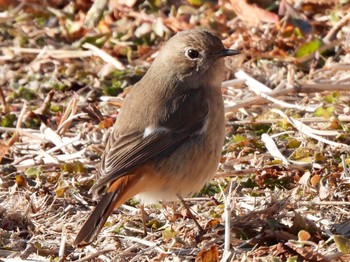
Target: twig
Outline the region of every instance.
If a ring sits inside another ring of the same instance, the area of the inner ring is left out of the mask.
[[[342,178],[349,177],[348,171],[346,163],[346,158],[345,154],[342,154],[340,157],[342,161],[342,165],[343,169],[342,176],[341,175]]]
[[[104,61],[113,65],[116,69],[123,70],[125,69],[125,66],[115,58],[108,54],[104,51],[93,45],[88,43],[84,43],[86,44],[83,44],[83,47],[93,51],[94,54],[99,57]]]
[[[67,231],[65,226],[62,228],[61,241],[58,255],[60,259],[63,259],[65,255],[64,256],[65,249],[65,245],[67,237]],[[56,222],[57,224],[57,221]]]
[[[302,84],[298,86],[297,85],[290,87],[283,90],[278,90],[274,91],[269,94],[270,97],[275,97],[282,96],[287,94],[302,93],[312,93],[330,91],[350,91],[350,84],[339,85],[327,84]],[[241,108],[245,108],[254,105],[267,103],[268,101],[262,97],[258,97],[248,98],[244,100],[238,104],[225,108],[227,117],[229,116],[234,112]]]
[[[97,25],[103,14],[103,12],[106,8],[109,1],[105,0],[95,0],[93,4],[87,14],[85,18],[84,25],[86,27],[94,27]]]
[[[312,201],[298,201],[297,203],[302,206],[307,205],[331,205],[329,206],[336,205],[343,205],[350,206],[350,202],[348,201],[322,201],[314,200],[316,201],[310,200]]]
[[[224,88],[229,87],[233,87],[231,86],[235,87],[243,85],[245,82],[244,80],[240,79],[230,79],[232,80],[228,80],[223,82],[222,83],[221,87]]]
[[[328,84],[302,84],[298,87],[295,87],[295,93],[312,93],[316,92],[335,91],[350,91],[350,84],[345,84],[339,85],[341,84],[326,83]]]
[[[73,120],[80,117],[84,116],[88,116],[88,114],[86,113],[77,113],[79,114],[71,115],[66,119],[62,122],[61,121],[59,128],[58,126],[57,132],[63,132],[60,130],[64,129],[67,129]]]
[[[300,132],[323,143],[328,144],[332,146],[339,147],[347,148],[350,146],[349,145],[332,141],[324,138],[316,134],[319,133],[320,133],[320,131],[316,132],[314,132],[318,130],[313,129],[298,121],[284,114],[281,110],[273,109],[271,110],[274,112],[285,118],[291,124]]]
[[[324,68],[320,70],[318,71],[324,70],[328,70],[326,69],[338,71],[344,70],[346,71],[350,70],[350,65],[348,64],[332,64],[332,65],[324,67]]]
[[[224,246],[224,250],[221,262],[225,262],[228,261],[231,255],[230,246],[230,239],[231,225],[230,223],[231,219],[230,220],[231,212],[231,197],[233,181],[231,181],[228,194],[226,198],[225,194],[220,186],[221,193],[223,197],[225,209],[224,208],[225,228]]]
[[[69,154],[73,152],[70,152],[65,148],[66,144],[65,144],[60,136],[54,131],[49,127],[48,127],[44,124],[42,124],[40,129],[44,135],[45,139],[51,142],[55,145],[55,147],[62,149],[63,152],[67,154]],[[75,151],[74,149],[73,153]],[[49,153],[51,152],[46,152]]]
[[[80,58],[89,57],[90,57],[94,54],[92,51],[74,50],[50,50],[46,49],[45,52],[46,57],[51,57],[55,59]],[[19,54],[37,54],[41,53],[43,49],[31,48],[10,47],[4,47],[0,49],[3,53],[6,49],[11,49],[14,53]],[[13,57],[12,57],[8,59],[13,59]]]
[[[246,120],[228,121],[227,123],[230,125],[237,125],[256,124],[272,124],[283,121],[283,119],[281,118],[276,118],[272,119],[261,119],[263,120],[258,119]],[[307,118],[293,118],[301,122],[306,123],[318,123],[329,122],[329,119],[327,119],[323,117],[311,117]],[[346,115],[338,115],[337,118],[340,122],[350,122],[350,116]]]
[[[264,133],[261,137],[263,143],[264,141],[265,146],[271,155],[275,158],[282,160],[283,164],[287,166],[289,165],[289,161],[283,155],[279,150],[275,142],[274,141],[268,134]]]
[[[34,110],[34,113],[39,114],[46,114],[46,113],[50,107],[51,102],[55,94],[55,91],[53,90],[51,90],[46,96],[43,102],[42,103],[38,108]]]
[[[273,91],[270,88],[258,81],[252,77],[248,75],[248,74],[241,70],[239,70],[235,75],[236,78],[241,80],[245,80],[245,82],[249,89],[251,90],[258,95],[260,95],[263,93],[270,93]]]
[[[205,234],[205,230],[203,228],[199,223],[196,218],[193,214],[189,207],[180,194],[177,194],[177,196],[180,200],[182,204],[188,212],[189,215],[196,225],[200,232],[200,234]]]
[[[22,123],[25,113],[27,109],[27,105],[25,104],[24,104],[17,120],[16,129],[16,130],[13,134],[11,138],[8,142],[7,144],[8,146],[12,146],[14,143],[18,141],[19,136],[19,132],[17,130],[21,128]]]
[[[231,170],[228,172],[217,172],[214,178],[234,177],[238,176],[242,176],[246,175],[253,174],[262,170],[264,170],[261,168],[246,168],[248,169],[238,170]],[[311,163],[294,161],[288,160],[292,163],[288,166],[290,170],[304,170],[312,168],[318,169],[322,168],[322,166],[316,163]],[[279,165],[273,165],[276,166],[281,166]]]
[[[8,109],[6,101],[5,96],[2,89],[2,84],[0,87],[0,102],[3,106],[2,111],[2,113],[6,115],[8,113]]]
[[[284,101],[279,100],[268,95],[264,93],[261,93],[260,96],[271,102],[272,102],[282,107],[287,108],[293,108],[304,111],[309,112],[315,112],[317,108],[321,106],[322,105],[310,105],[308,106],[295,104],[291,104]]]
[[[75,137],[71,138],[67,141],[63,142],[62,140],[62,143],[46,151],[48,153],[52,153],[58,150],[62,149],[62,148],[77,142],[79,142],[77,141],[84,142],[79,140],[81,140],[81,134],[79,134]]]
[[[245,175],[254,173],[258,170],[255,168],[248,168],[250,169],[239,170],[235,170],[228,172],[217,172],[217,174],[213,177],[216,178],[220,178],[229,177]]]
[[[349,13],[343,17],[338,21],[337,21],[331,29],[323,39],[324,42],[327,43],[328,43],[335,38],[335,36],[340,29],[350,20],[350,13]]]
[[[162,249],[162,248],[158,246],[159,244],[154,242],[143,239],[141,239],[134,237],[128,236],[118,235],[118,237],[126,239],[149,247],[154,248],[157,252],[162,253],[168,253]]]
[[[75,262],[79,262],[92,261],[93,259],[98,257],[104,254],[116,251],[116,249],[108,248],[106,249],[105,249],[98,251],[95,250],[94,253],[93,253],[89,255],[84,257],[84,258],[77,260],[75,260]]]
[[[15,165],[16,168],[19,169],[23,170],[24,169],[32,166],[38,164],[38,160],[43,161],[44,164],[54,164],[58,162],[56,161],[64,161],[64,162],[73,160],[77,161],[78,160],[83,163],[85,163],[87,159],[83,157],[84,154],[86,150],[85,148],[80,151],[71,154],[57,155],[53,157],[53,156],[46,154],[47,158],[42,158],[42,154],[45,154],[44,150],[40,152],[43,153],[38,155],[36,159],[27,159],[20,162],[22,164]],[[40,165],[43,162],[39,162]]]
[[[0,132],[8,132],[13,133],[17,131],[21,132],[20,133],[24,132],[22,133],[35,133],[39,134],[40,132],[39,130],[27,128],[20,128],[16,129],[18,128],[8,127],[1,127],[0,125]]]
[[[77,106],[79,99],[79,97],[75,94],[69,102],[65,111],[61,119],[60,125],[58,126],[57,131],[58,134],[63,135],[66,131],[70,125],[73,119],[70,119],[69,118],[69,117],[74,116],[77,110]],[[66,121],[68,119],[70,120]]]

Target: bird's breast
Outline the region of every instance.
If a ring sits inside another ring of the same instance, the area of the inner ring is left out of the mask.
[[[206,121],[202,129],[195,135],[191,137],[170,155],[163,158],[161,157],[152,163],[152,172],[143,177],[144,190],[136,196],[144,203],[151,203],[160,200],[165,200],[169,201],[177,199],[177,194],[185,196],[198,192],[214,175],[217,169],[221,154],[224,138],[225,121],[224,118],[224,109],[221,94],[213,94],[214,98],[210,100],[210,106]]]

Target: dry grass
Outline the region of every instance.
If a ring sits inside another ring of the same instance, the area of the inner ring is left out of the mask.
[[[261,23],[258,27],[250,28],[233,15],[229,1],[221,1],[218,5],[206,3],[198,7],[174,1],[180,9],[176,14],[169,12],[167,6],[115,6],[96,27],[83,27],[87,9],[80,4],[50,1],[50,5],[22,4],[1,13],[0,22],[0,110],[0,256],[3,261],[116,261],[195,261],[267,261],[295,257],[296,261],[349,261],[348,247],[349,227],[350,100],[349,5],[326,6],[313,3],[313,12],[303,6],[293,10],[313,28],[312,32],[298,32],[304,29],[281,19],[280,25]],[[224,38],[225,45],[246,51],[234,61],[228,61],[228,81],[223,83],[223,93],[227,110],[227,137],[219,170],[215,179],[195,197],[188,198],[187,202],[206,231],[202,236],[182,205],[173,202],[164,206],[159,204],[146,207],[149,234],[143,238],[141,213],[136,202],[131,200],[113,213],[94,244],[80,249],[72,246],[75,236],[95,204],[88,192],[97,177],[95,168],[129,86],[136,82],[144,73],[160,47],[170,34],[194,26],[209,26]],[[324,41],[317,51],[296,56],[297,50],[316,39]]]

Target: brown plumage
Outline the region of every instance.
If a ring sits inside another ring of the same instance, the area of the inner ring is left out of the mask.
[[[223,56],[234,55],[239,52],[233,50],[225,49],[220,39],[212,34],[204,30],[191,30],[178,33],[168,41],[145,75],[132,89],[126,99],[115,124],[103,155],[99,170],[101,176],[93,187],[93,191],[107,186],[107,190],[103,195],[100,201],[81,229],[76,238],[74,244],[79,246],[89,244],[95,239],[111,213],[128,199],[135,196],[145,204],[160,200],[176,200],[177,195],[187,196],[200,190],[213,176],[217,168],[224,139],[224,108],[220,88],[224,70]]]

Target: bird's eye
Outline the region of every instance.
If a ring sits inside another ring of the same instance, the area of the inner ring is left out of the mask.
[[[186,53],[189,58],[191,59],[195,59],[199,57],[199,52],[197,50],[193,49],[188,49]]]

